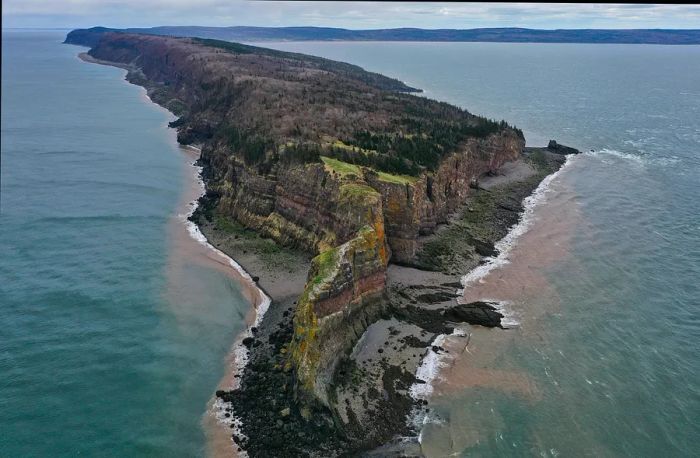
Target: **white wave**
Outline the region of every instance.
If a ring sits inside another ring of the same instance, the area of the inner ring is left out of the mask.
[[[425,383],[415,383],[411,386],[410,391],[411,396],[416,399],[422,399],[427,397],[432,394],[433,390],[432,382],[438,377],[440,368],[445,365],[441,360],[440,355],[429,348],[426,354],[416,372],[416,377]],[[446,334],[440,334],[432,341],[431,346],[441,346],[447,336]]]
[[[498,312],[503,316],[501,319],[501,327],[508,329],[520,326],[519,314],[512,308],[512,302],[508,301],[489,299],[481,299],[482,301],[487,302],[495,307],[497,312]]]
[[[630,161],[637,164],[641,165],[645,164],[645,157],[641,155],[637,154],[628,153],[617,150],[611,149],[602,149],[600,150],[594,151],[586,153],[587,155],[595,157],[599,157],[605,160],[605,156],[609,156]]]
[[[212,415],[217,419],[217,421],[227,426],[231,431],[231,446],[234,447],[233,434],[244,439],[248,439],[246,435],[242,433],[242,420],[238,417],[232,416],[226,417],[227,409],[229,403],[224,402],[223,400],[217,397],[214,401],[210,413]],[[240,458],[245,458],[249,456],[246,451],[242,450],[237,452],[236,456]]]
[[[448,365],[449,354],[445,352],[437,353],[432,350],[431,346],[442,346],[448,336],[447,334],[439,334],[433,341],[416,372],[416,377],[425,383],[415,383],[410,387],[409,392],[412,398],[418,400],[423,400],[429,397],[433,393],[435,380],[439,377],[440,369]],[[441,424],[445,422],[431,410],[423,410],[420,405],[416,408],[414,408],[409,417],[409,422],[418,433],[417,440],[419,444],[422,444],[422,437],[424,426],[430,423]],[[451,335],[458,336],[466,336],[467,334],[462,330],[455,329]]]
[[[618,150],[605,148],[600,150],[584,153],[588,156],[597,157],[607,163],[610,163],[608,158],[613,158],[622,159],[631,162],[640,166],[645,166],[649,165],[658,166],[665,166],[674,165],[680,162],[681,160],[678,156],[660,157],[641,152],[636,154],[624,152]],[[627,144],[632,141],[626,141]]]
[[[445,424],[445,420],[444,420],[432,411],[425,412],[423,411],[415,411],[412,415],[412,423],[414,428],[419,431],[418,436],[415,438],[420,445],[423,441],[423,436],[424,426],[428,424],[435,424],[440,425]]]
[[[188,232],[193,239],[206,246],[227,261],[230,266],[243,278],[254,284],[253,280],[249,273],[233,259],[217,248],[211,245],[195,223],[189,220],[198,206],[198,199],[204,195],[205,191],[205,186],[201,176],[202,168],[194,163],[192,165],[197,171],[198,182],[201,188],[201,192],[197,199],[189,204],[190,208],[189,212],[185,215],[181,215],[185,221]],[[258,326],[262,319],[270,304],[270,298],[264,292],[264,291],[256,286],[256,288],[261,298],[261,302],[256,308],[256,317],[253,326]]]
[[[510,262],[508,256],[517,239],[529,229],[535,217],[535,209],[544,201],[553,181],[571,164],[573,155],[569,155],[560,169],[544,178],[532,194],[523,200],[523,211],[517,223],[511,227],[506,236],[495,244],[496,256],[486,258],[484,263],[478,266],[463,277],[461,281],[464,290],[475,281],[480,281],[493,270]],[[440,377],[440,369],[448,365],[448,358],[453,358],[447,353],[437,353],[429,349],[416,372],[416,377],[426,383],[414,383],[409,390],[411,396],[415,399],[425,399],[433,393],[435,380]],[[504,316],[501,323],[505,327],[512,327],[520,325],[516,315],[510,307],[508,302],[484,299],[489,302],[494,303],[498,311]],[[412,414],[412,422],[417,429],[421,430],[423,424],[440,420],[420,411]],[[442,346],[448,335],[440,334],[433,341],[431,346]],[[455,329],[451,335],[456,336],[466,336],[465,330]],[[463,295],[463,290],[457,290],[458,295]],[[421,442],[421,434],[418,441]]]
[[[428,350],[416,372],[416,377],[426,383],[414,383],[410,388],[410,394],[415,399],[424,399],[431,395],[433,391],[433,382],[439,377],[440,369],[446,366],[448,362],[452,357],[446,352],[437,353],[431,349],[434,346],[441,347],[449,336],[460,337],[465,337],[469,334],[462,329],[456,328],[450,335],[442,334],[436,336]]]
[[[532,194],[523,200],[523,211],[520,216],[518,223],[512,226],[506,235],[495,244],[496,256],[485,258],[485,262],[475,268],[467,274],[461,278],[462,287],[466,289],[469,285],[477,281],[481,281],[493,270],[510,262],[508,256],[518,238],[527,232],[535,218],[535,209],[544,202],[551,187],[552,182],[559,177],[561,173],[569,167],[575,155],[569,155],[560,169],[544,178]]]
[[[183,215],[179,215],[185,224],[189,235],[196,241],[204,245],[228,262],[233,269],[250,284],[255,286],[260,298],[260,302],[257,306],[255,319],[252,325],[239,335],[233,347],[233,368],[232,368],[234,384],[239,380],[249,360],[249,349],[241,342],[248,337],[253,337],[252,327],[259,327],[271,303],[271,299],[262,289],[257,286],[250,275],[233,259],[209,243],[207,239],[196,224],[189,219],[197,209],[198,199],[204,195],[206,189],[201,174],[203,169],[194,162],[192,165],[196,171],[198,183],[201,191],[199,197],[189,204],[189,211]],[[226,417],[227,410],[231,407],[230,404],[217,397],[212,406],[213,414],[218,421],[230,428],[233,433],[239,436],[243,436],[241,430],[242,422],[240,418],[233,416]],[[198,150],[201,154],[201,149],[191,146],[190,148]],[[239,456],[248,456],[243,452],[239,452]],[[233,389],[237,386],[232,386],[228,389]]]
[[[209,243],[196,224],[189,219],[194,213],[198,206],[198,200],[206,193],[206,187],[201,175],[203,168],[197,165],[196,161],[190,165],[195,169],[200,192],[196,199],[188,204],[189,209],[187,213],[178,215],[185,225],[189,235],[196,241],[204,245],[221,257],[242,277],[257,289],[261,301],[256,308],[256,315],[253,325],[247,328],[245,332],[239,335],[233,347],[233,375],[234,385],[238,381],[249,359],[249,352],[247,347],[242,344],[243,339],[253,336],[252,327],[258,327],[270,306],[271,300],[261,288],[257,287],[249,274],[233,259]],[[225,417],[230,404],[217,397],[212,404],[212,415],[221,423],[229,427],[232,433],[244,437],[241,429],[243,420],[232,415]],[[152,100],[144,87],[144,93],[146,100],[158,108],[162,108],[175,119],[175,115]],[[185,148],[194,150],[201,154],[201,148],[193,145],[180,145]],[[247,457],[247,452],[240,450],[236,456]]]

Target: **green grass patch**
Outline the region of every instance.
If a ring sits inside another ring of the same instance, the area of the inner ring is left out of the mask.
[[[361,176],[361,170],[358,166],[335,159],[325,156],[321,156],[321,158],[324,163],[326,167],[342,176],[352,175]]]
[[[346,176],[353,175],[360,177],[363,175],[360,167],[337,159],[325,156],[320,156],[327,168],[339,174],[344,177]],[[405,175],[392,174],[375,170],[377,173],[380,180],[382,181],[399,184],[409,184],[414,183],[419,179],[416,177]]]
[[[316,266],[317,272],[312,281],[314,286],[322,283],[330,277],[331,273],[336,269],[338,261],[339,249],[337,248],[331,248],[319,254],[313,261]]]
[[[348,151],[355,151],[364,154],[365,156],[370,155],[376,155],[378,154],[376,150],[361,148],[356,146],[350,145],[340,140],[335,140],[327,145],[332,148],[336,148]]]
[[[214,222],[217,229],[224,232],[241,236],[245,238],[256,238],[258,237],[257,233],[251,230],[247,229],[239,223],[233,219],[222,216],[214,216]]]
[[[397,175],[391,174],[384,172],[377,172],[380,180],[386,182],[394,183],[399,184],[412,184],[418,181],[418,177],[416,177],[405,175]]]

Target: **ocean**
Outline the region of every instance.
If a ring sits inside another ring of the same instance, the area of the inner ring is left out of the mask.
[[[511,330],[470,328],[465,337],[447,337],[445,344],[450,351],[435,378],[430,402],[433,412],[421,430],[421,446],[427,457],[462,456],[696,456],[700,439],[700,115],[700,46],[468,43],[266,43],[270,47],[346,61],[394,77],[426,91],[423,95],[459,105],[474,113],[515,124],[524,131],[529,146],[543,146],[551,139],[586,152],[572,159],[532,204],[520,236],[500,246],[509,250],[484,277],[468,279],[463,301],[490,299],[501,303]]]
[[[532,204],[521,233],[488,273],[467,283],[462,298],[499,300],[512,325],[509,330],[469,328],[465,335],[444,338],[450,355],[439,362],[430,399],[431,413],[421,428],[420,439],[426,456],[687,456],[695,454],[700,437],[700,317],[700,46],[464,43],[266,43],[268,47],[319,55],[358,64],[425,90],[424,94],[521,127],[530,145],[543,145],[551,138],[587,152],[569,162]],[[60,44],[67,31],[2,31],[2,176],[0,200],[0,456],[200,456],[211,452],[207,420],[213,394],[229,369],[227,357],[237,336],[250,321],[249,294],[227,262],[188,235],[184,219],[200,190],[191,164],[196,154],[178,146],[167,124],[174,117],[147,100],[144,89],[125,83],[123,70],[83,62],[76,57],[84,48]]]
[[[178,147],[173,130],[166,126],[175,117],[146,98],[144,89],[124,82],[125,70],[82,62],[76,55],[86,49],[61,43],[67,31],[2,32],[2,192],[0,200],[0,456],[201,456],[207,453],[207,409],[227,367],[226,361],[237,334],[243,329],[251,305],[230,267],[188,234],[184,219],[200,192],[192,163],[197,154]]]

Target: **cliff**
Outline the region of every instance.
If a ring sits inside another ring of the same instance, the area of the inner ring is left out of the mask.
[[[92,30],[70,33],[67,42],[91,45],[90,57],[129,68],[129,81],[146,86],[152,99],[181,116],[172,126],[177,128],[179,142],[201,144],[208,198],[218,215],[231,218],[281,244],[298,247],[316,255],[294,315],[294,334],[283,350],[287,356],[286,370],[294,372],[299,399],[329,405],[328,386],[340,357],[349,351],[364,331],[382,312],[388,263],[410,263],[415,256],[418,237],[432,232],[462,205],[474,181],[520,155],[525,143],[521,132],[503,122],[490,121],[453,106],[408,94],[414,90],[399,81],[347,64],[314,57],[225,42],[131,34]]]

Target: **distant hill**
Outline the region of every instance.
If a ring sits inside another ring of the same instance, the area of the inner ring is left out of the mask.
[[[121,30],[126,32],[173,36],[209,38],[231,41],[407,41],[468,42],[593,43],[662,44],[700,44],[700,29],[679,30],[675,29],[572,29],[544,30],[520,28],[441,29],[397,28],[393,29],[353,30],[338,28],[316,27],[254,27],[242,26],[220,27],[182,26],[163,26],[150,28],[131,28]],[[104,27],[94,29],[105,31]]]

